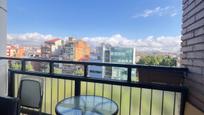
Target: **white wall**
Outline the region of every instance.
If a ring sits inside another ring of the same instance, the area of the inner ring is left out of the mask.
[[[7,12],[6,8],[7,10],[6,3],[7,5],[7,0],[0,0],[0,56],[5,56],[6,52],[6,46],[7,36],[6,38],[7,30],[7,20],[6,22],[7,18]],[[6,95],[7,91],[7,65],[6,61],[4,61],[0,60],[0,95]]]

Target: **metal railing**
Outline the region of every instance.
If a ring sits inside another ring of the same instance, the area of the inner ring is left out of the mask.
[[[179,86],[166,84],[162,84],[143,82],[137,81],[139,82],[132,81],[132,77],[131,75],[132,69],[139,68],[145,68],[149,69],[162,70],[176,72],[183,72],[185,76],[187,70],[186,68],[168,67],[159,67],[153,66],[135,65],[106,63],[84,62],[66,61],[52,60],[42,59],[20,58],[16,58],[0,57],[0,60],[6,60],[10,61],[13,60],[17,60],[21,62],[21,67],[19,70],[11,69],[11,67],[8,71],[9,73],[8,77],[9,79],[8,96],[14,96],[17,89],[19,77],[15,75],[29,75],[35,77],[41,77],[45,79],[45,83],[44,88],[45,89],[43,106],[45,113],[54,114],[54,108],[56,103],[60,101],[60,99],[65,98],[69,96],[88,95],[99,95],[104,97],[108,97],[113,100],[116,101],[120,108],[119,115],[127,114],[132,115],[137,115],[147,114],[152,115],[160,113],[162,115],[178,115],[176,114],[184,115],[184,111],[187,94],[187,89],[183,86]],[[94,66],[99,66],[120,67],[127,68],[127,80],[118,80],[88,77],[88,66]],[[58,74],[54,72],[54,65],[55,63],[71,64],[75,64],[84,66],[84,74],[80,76],[63,74]],[[37,62],[49,63],[49,72],[26,71],[26,62],[30,62],[28,61]],[[68,90],[71,93],[67,94]],[[49,81],[49,87],[47,86]]]

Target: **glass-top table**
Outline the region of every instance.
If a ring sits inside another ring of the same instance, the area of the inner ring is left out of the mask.
[[[55,110],[57,115],[116,115],[118,111],[118,107],[116,103],[113,101],[107,98],[99,96],[74,96],[65,99],[59,102],[56,106]]]

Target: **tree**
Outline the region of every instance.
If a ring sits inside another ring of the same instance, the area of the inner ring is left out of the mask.
[[[54,68],[54,73],[58,74],[62,74],[62,70],[58,68]]]
[[[155,65],[168,66],[176,66],[176,58],[174,58],[170,56],[164,56],[159,55],[155,56],[145,56],[140,59],[137,64],[151,65]]]
[[[33,67],[31,63],[30,63],[26,65],[26,71],[33,71]]]
[[[11,68],[14,69],[18,70],[21,69],[21,64],[16,62],[12,64],[11,63]]]
[[[169,56],[168,55],[165,59],[164,57],[160,64],[161,65],[172,66],[176,66],[176,59]]]
[[[79,69],[74,71],[74,75],[81,75],[79,76],[84,75],[84,73],[83,69]]]

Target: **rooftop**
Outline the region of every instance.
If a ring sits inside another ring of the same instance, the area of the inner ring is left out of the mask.
[[[54,39],[53,39],[45,41],[45,42],[50,43],[55,43],[57,41],[62,40],[60,38],[56,38]]]

